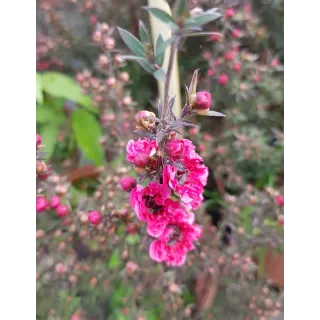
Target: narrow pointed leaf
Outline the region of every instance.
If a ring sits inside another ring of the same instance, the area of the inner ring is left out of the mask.
[[[173,10],[178,17],[184,17],[188,15],[189,14],[188,7],[188,0],[176,0],[175,6]]]
[[[147,62],[147,59],[143,57],[136,56],[130,55],[124,55],[121,57],[125,60],[141,61]]]
[[[205,36],[210,36],[215,35],[222,36],[218,33],[212,32],[196,32],[194,33],[190,33],[184,34],[184,37],[190,37]]]
[[[196,69],[194,72],[189,88],[188,92],[189,94],[189,96],[196,93],[198,78],[198,73],[199,69]]]
[[[222,113],[214,111],[209,110],[206,115],[207,116],[213,116],[220,117],[224,117],[226,116]]]
[[[159,35],[156,42],[156,61],[158,65],[162,66],[164,58],[165,51],[163,50],[162,50],[164,43],[163,37],[160,33]]]
[[[217,9],[211,9],[198,16],[191,18],[185,20],[184,26],[197,25],[203,25],[207,23],[211,22],[221,17],[222,16],[221,13],[218,12]]]
[[[145,57],[145,48],[144,46],[136,37],[126,30],[122,29],[123,28],[118,27],[119,32],[121,37],[124,42],[132,52],[136,55],[140,57]]]
[[[138,60],[137,61],[143,69],[149,73],[151,73],[151,75],[154,71],[154,69],[152,65],[151,64],[150,65],[148,61]]]
[[[140,38],[143,43],[149,43],[147,44],[151,43],[151,39],[148,31],[144,23],[140,20],[139,21],[139,34]]]
[[[160,9],[152,7],[143,7],[143,8],[155,17],[163,22],[167,24],[169,24],[178,28],[178,27],[170,15],[164,11]]]

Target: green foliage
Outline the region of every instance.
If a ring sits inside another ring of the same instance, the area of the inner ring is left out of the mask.
[[[91,160],[98,166],[102,165],[104,160],[103,152],[99,139],[102,135],[102,130],[98,122],[94,116],[88,112],[82,109],[78,109],[73,113],[72,118],[72,128],[73,128],[77,144],[84,152],[87,157]]]
[[[121,262],[120,254],[119,249],[114,249],[114,250],[108,262],[108,268],[112,270],[113,269],[114,269],[118,268]]]
[[[119,32],[121,37],[124,42],[133,53],[139,57],[145,58],[145,48],[144,46],[136,37],[126,30],[122,29],[123,28],[118,27]]]
[[[179,28],[178,27],[173,19],[169,14],[162,10],[157,8],[149,7],[143,7],[143,9],[145,9],[147,11],[152,15],[161,21],[167,24],[172,28],[175,30]]]
[[[42,79],[41,74],[37,72],[36,75],[36,99],[39,104],[42,104],[43,102],[43,94]]]
[[[127,244],[132,245],[138,244],[140,241],[140,236],[137,234],[129,234],[126,238],[125,240]]]
[[[189,18],[185,20],[184,26],[200,26],[216,20],[217,19],[221,17],[221,13],[218,12],[216,8],[214,8],[207,11],[206,11],[202,14],[195,17]]]
[[[97,110],[92,107],[92,102],[90,97],[82,94],[80,86],[76,84],[74,80],[63,74],[55,72],[45,72],[42,76],[42,87],[44,91],[54,97],[60,98],[64,98],[72,101],[78,104],[92,112],[97,113]]]
[[[159,66],[162,66],[164,58],[164,51],[162,49],[164,42],[163,38],[160,33],[157,39],[156,44],[156,61]]]
[[[42,138],[44,142],[44,145],[43,152],[45,152],[48,159],[51,157],[54,151],[56,143],[57,143],[57,138],[59,131],[59,125],[56,123],[49,123],[42,127],[41,128],[39,133]]]
[[[149,33],[144,23],[142,22],[144,21],[139,20],[139,35],[142,42],[145,43],[150,44],[151,42],[151,38]]]

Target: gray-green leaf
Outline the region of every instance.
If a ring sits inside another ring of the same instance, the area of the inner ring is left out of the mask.
[[[159,34],[159,35],[156,42],[156,61],[159,66],[162,66],[164,58],[165,52],[162,48],[163,48],[164,42],[163,38],[161,34]]]
[[[188,10],[188,1],[186,0],[176,0],[175,6],[173,10],[178,17],[184,17],[189,13]]]
[[[206,115],[209,116],[224,117],[226,116],[222,113],[214,111],[209,110]]]
[[[155,17],[163,22],[172,26],[176,28],[178,28],[178,27],[170,15],[164,11],[160,9],[152,7],[143,7],[143,8]]]
[[[150,44],[151,42],[151,38],[147,29],[144,23],[140,20],[139,21],[139,35],[142,42]]]
[[[103,164],[103,152],[99,139],[102,135],[102,131],[100,126],[98,122],[94,116],[86,111],[82,109],[78,109],[73,113],[72,118],[72,127],[74,131],[77,144],[87,157],[95,163],[95,165],[99,166]]]
[[[222,15],[215,8],[210,10],[209,10],[198,16],[191,18],[186,19],[184,25],[184,26],[197,25],[203,25],[207,23],[211,22],[221,17]]]
[[[120,254],[118,249],[115,249],[113,252],[113,253],[110,258],[108,264],[108,268],[111,269],[116,269],[120,264]]]
[[[122,29],[123,28],[118,27],[119,32],[121,37],[124,42],[132,52],[136,55],[140,57],[145,57],[145,47],[141,42],[141,41],[136,38],[136,37],[126,30]]]

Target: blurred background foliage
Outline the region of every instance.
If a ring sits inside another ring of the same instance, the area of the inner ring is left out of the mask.
[[[197,128],[185,134],[195,143],[211,172],[205,196],[205,211],[210,215],[222,237],[226,237],[222,216],[230,217],[230,211],[239,210],[239,220],[228,222],[232,230],[245,229],[248,238],[259,235],[259,231],[250,227],[255,214],[261,214],[263,227],[282,232],[276,222],[281,213],[272,201],[271,209],[263,207],[283,189],[283,18],[284,2],[280,0],[227,1],[201,0],[190,1],[191,7],[199,6],[205,9],[217,6],[223,14],[230,7],[236,12],[232,19],[224,19],[206,27],[206,31],[215,31],[223,34],[223,39],[190,38],[183,45],[179,54],[179,67],[182,98],[184,94],[184,85],[190,82],[194,69],[200,68],[200,89],[210,91],[214,99],[214,110],[226,113],[226,119],[197,119]],[[158,97],[156,80],[148,74],[135,62],[120,63],[111,73],[118,79],[121,72],[130,74],[130,80],[116,87],[116,97],[121,103],[97,102],[93,84],[89,89],[76,76],[90,71],[89,78],[102,79],[100,85],[110,78],[109,70],[104,72],[97,61],[104,51],[92,38],[97,22],[107,22],[110,33],[116,44],[109,59],[128,52],[114,27],[120,26],[138,36],[138,20],[143,19],[148,26],[148,14],[139,8],[147,1],[71,0],[37,0],[37,60],[36,89],[37,111],[36,125],[43,142],[46,160],[54,171],[67,178],[70,205],[81,209],[82,201],[99,189],[100,182],[91,166],[109,168],[104,178],[121,176],[118,171],[126,165],[124,153],[126,143],[130,136],[129,126],[111,134],[113,128],[104,125],[104,117],[118,127],[134,118],[129,116],[142,109],[153,110]],[[199,280],[198,275],[219,264],[220,253],[211,258],[216,249],[212,242],[219,234],[206,233],[203,242],[206,258],[190,258],[192,263],[174,271],[150,262],[147,251],[148,243],[137,223],[135,232],[129,233],[127,222],[116,226],[108,236],[112,237],[100,254],[94,230],[88,230],[86,246],[95,253],[82,256],[75,240],[66,232],[68,225],[60,227],[60,220],[50,215],[37,220],[37,230],[44,230],[48,237],[38,237],[37,246],[37,319],[148,319],[231,319],[271,319],[275,317],[250,313],[247,302],[262,289],[270,290],[261,294],[262,304],[269,298],[275,304],[282,299],[280,286],[264,287],[269,276],[250,278],[251,287],[235,272],[219,282],[219,291],[213,292],[217,282],[214,277],[205,281],[210,289],[198,291]],[[267,246],[259,245],[257,263],[259,270],[264,269]],[[129,200],[117,194],[109,197],[120,207]],[[63,261],[66,270],[63,276],[56,274],[56,264]],[[129,268],[127,256],[136,263],[141,272]],[[198,217],[204,225],[208,225],[208,215],[203,214]],[[220,74],[228,74],[227,84],[221,84]],[[224,57],[230,50],[234,53],[233,62]],[[278,252],[284,250],[281,244],[272,246]],[[240,38],[233,35],[234,28],[241,31]],[[119,124],[119,117],[127,114],[128,118]],[[241,64],[241,71],[236,70],[235,63]],[[129,96],[133,99],[127,104],[124,99]],[[91,206],[95,205],[94,200],[86,200]],[[235,252],[230,249],[224,257]],[[167,1],[171,6],[176,1]],[[241,243],[238,252],[243,249]]]

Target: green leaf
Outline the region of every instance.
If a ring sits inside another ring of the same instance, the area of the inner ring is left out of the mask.
[[[148,64],[148,60],[146,58],[130,55],[123,55],[122,58],[126,60],[140,61],[147,62]]]
[[[186,33],[185,32],[184,37],[190,37],[205,36],[219,35],[218,33],[214,32],[196,32],[194,33]]]
[[[40,103],[41,105],[43,102],[43,94],[42,79],[41,74],[37,72],[36,75],[36,101]]]
[[[178,17],[184,17],[188,15],[189,14],[188,9],[188,1],[186,0],[176,0],[176,2],[173,10]]]
[[[39,134],[41,135],[44,147],[41,151],[42,151],[46,153],[46,154],[45,158],[50,159],[54,151],[56,143],[57,143],[57,138],[59,131],[59,124],[57,123],[51,123],[44,125],[40,128],[40,132]]]
[[[198,73],[199,69],[196,69],[193,74],[193,75],[188,91],[189,95],[189,99],[191,95],[196,94],[197,85],[198,79]]]
[[[36,108],[36,122],[41,124],[45,123],[60,122],[61,118],[59,117],[63,116],[62,111],[61,114],[58,114],[53,110],[47,107],[42,106]]]
[[[178,27],[171,16],[169,14],[162,10],[157,8],[151,7],[143,7],[143,9],[144,9],[150,13],[152,15],[163,22],[172,26],[176,28],[178,28]]]
[[[163,42],[157,46],[157,55],[161,55],[160,56],[165,54],[165,51],[168,46],[169,45],[176,39],[173,37],[171,38],[170,38]]]
[[[126,30],[122,29],[123,28],[118,27],[119,32],[121,37],[124,42],[132,52],[136,55],[140,57],[145,57],[145,47],[136,37]]]
[[[42,75],[42,80],[43,90],[54,97],[64,98],[72,101],[84,107],[92,112],[98,113],[98,110],[92,107],[92,101],[90,97],[82,94],[81,88],[74,80],[67,76],[63,74],[55,72],[47,72]]]
[[[112,254],[109,260],[108,264],[108,268],[111,269],[116,269],[120,264],[120,253],[118,249],[115,249]]]
[[[162,69],[160,69],[156,71],[153,73],[153,77],[154,76],[156,80],[160,81],[164,81],[165,79],[165,75],[166,77],[164,70]]]
[[[138,234],[129,234],[126,238],[125,240],[127,244],[132,245],[134,245],[140,242],[140,238]]]
[[[139,21],[139,34],[140,38],[143,43],[147,43],[150,44],[151,42],[151,38],[147,29],[144,23],[140,20]]]
[[[137,61],[143,69],[149,73],[151,73],[151,75],[154,71],[154,69],[152,65],[147,62],[138,60]]]
[[[102,131],[100,126],[98,122],[94,116],[88,112],[82,109],[78,109],[73,113],[72,118],[72,127],[74,131],[77,144],[80,149],[84,152],[87,157],[95,163],[95,165],[99,166],[103,164],[103,152],[99,139],[102,135]]]
[[[219,112],[214,111],[210,110],[209,110],[206,115],[207,116],[223,117],[225,117],[225,115]]]
[[[251,215],[254,210],[254,207],[250,206],[248,206],[241,209],[239,214],[241,221],[242,224],[246,232],[246,234],[252,234],[252,222]]]
[[[204,12],[203,14],[202,14],[195,17],[186,19],[184,25],[185,26],[196,25],[200,26],[213,21],[221,17],[222,16],[221,13],[218,12],[216,8]]]
[[[258,260],[258,276],[259,278],[263,277],[264,273],[265,259],[266,253],[266,249],[262,247],[256,249],[256,252]]]
[[[164,58],[165,51],[163,50],[162,50],[164,43],[163,37],[162,37],[160,33],[159,35],[156,42],[156,61],[159,66],[162,66]]]

